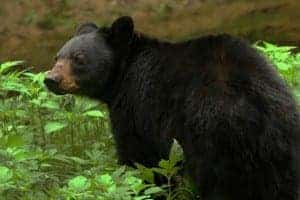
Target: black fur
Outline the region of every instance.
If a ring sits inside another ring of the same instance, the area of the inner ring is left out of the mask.
[[[161,158],[167,158],[172,138],[176,138],[183,147],[190,175],[198,187],[201,197],[205,200],[297,200],[299,185],[299,115],[296,104],[289,90],[272,65],[246,42],[227,35],[208,36],[178,43],[170,43],[153,39],[136,32],[131,32],[133,25],[128,17],[119,19],[111,28],[103,28],[81,35],[81,41],[90,34],[99,40],[84,40],[85,48],[89,48],[89,43],[97,45],[88,51],[95,52],[89,57],[94,64],[87,66],[86,74],[76,73],[84,95],[104,101],[108,104],[113,127],[113,132],[120,163],[130,165],[136,162],[149,166],[155,166]],[[103,57],[99,48],[109,52],[105,62],[95,62]],[[64,51],[74,51],[75,42],[71,42]],[[98,72],[104,69],[106,70],[104,80]]]

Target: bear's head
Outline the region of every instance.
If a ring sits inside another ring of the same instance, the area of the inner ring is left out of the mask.
[[[92,23],[87,23],[78,27],[75,34],[60,50],[55,58],[55,63],[53,68],[47,72],[44,82],[48,89],[56,94],[66,94],[68,93],[84,95],[94,98],[97,98],[107,91],[112,83],[116,75],[113,73],[117,73],[121,57],[128,52],[134,36],[134,26],[132,18],[126,16],[118,18],[110,27],[99,27]]]

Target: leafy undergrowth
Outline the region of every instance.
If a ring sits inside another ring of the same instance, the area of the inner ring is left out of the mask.
[[[297,100],[300,101],[300,53],[293,53],[292,51],[296,50],[297,48],[298,47],[290,46],[277,46],[273,44],[263,41],[259,41],[261,42],[257,42],[254,46],[269,58],[270,62],[272,62],[281,75],[286,81],[289,85],[291,89],[292,89]]]
[[[149,169],[137,164],[140,171],[116,165],[116,159],[107,111],[104,105],[98,102],[70,95],[56,96],[48,92],[43,84],[44,73],[35,73],[17,70],[19,65],[24,63],[20,61],[7,62],[0,65],[0,187],[0,198],[9,199],[93,199],[137,200],[151,199],[157,196],[165,196],[170,199],[182,194],[182,189],[175,193],[169,189],[173,177],[179,169],[175,166],[180,157],[175,153],[170,153],[170,161],[162,161],[157,168]],[[169,181],[167,185],[159,187],[154,184],[154,171],[164,176]]]
[[[161,196],[168,200],[179,199],[193,199],[193,188],[185,178],[178,176],[179,167],[177,163],[183,159],[180,147],[175,141],[168,160],[162,160],[157,167],[150,169],[138,164],[136,169],[117,165],[113,141],[111,135],[107,109],[101,103],[82,98],[69,95],[61,96],[56,96],[46,91],[43,83],[44,73],[32,73],[28,70],[22,71],[18,70],[18,66],[24,63],[17,61],[15,62],[7,62],[0,65],[0,199],[18,199],[22,200],[39,199],[60,199],[79,200],[83,199],[114,200],[148,200]],[[281,47],[265,42],[258,42],[254,46],[268,56],[283,77],[292,88],[296,97],[300,100],[299,82],[300,78],[300,54],[290,53],[295,47]],[[160,174],[167,180],[165,185],[159,186],[154,185],[154,172]]]

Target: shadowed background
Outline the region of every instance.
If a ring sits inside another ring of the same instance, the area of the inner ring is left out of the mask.
[[[149,35],[173,41],[179,40],[183,40],[206,34],[227,32],[248,39],[252,42],[259,40],[264,40],[286,45],[300,45],[300,22],[300,5],[300,1],[292,0],[172,0],[76,0],[1,0],[0,13],[0,63],[9,60],[26,60],[29,66],[35,66],[37,70],[47,69],[52,66],[54,56],[57,51],[69,37],[71,37],[77,25],[87,21],[95,22],[99,25],[108,25],[117,17],[123,15],[129,15],[133,17],[136,25],[136,29]]]

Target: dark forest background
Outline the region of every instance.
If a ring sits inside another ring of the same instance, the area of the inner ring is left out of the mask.
[[[251,41],[264,40],[284,45],[300,45],[300,22],[300,1],[294,0],[79,0],[1,0],[0,13],[0,61],[13,60],[20,59],[25,60],[31,65],[44,69],[50,67],[53,57],[62,44],[72,35],[77,25],[83,22],[90,21],[97,23],[99,25],[108,25],[116,18],[121,15],[129,15],[133,17],[135,21],[137,29],[150,35],[169,40],[176,41],[211,33],[219,33],[226,32],[249,39]]]

